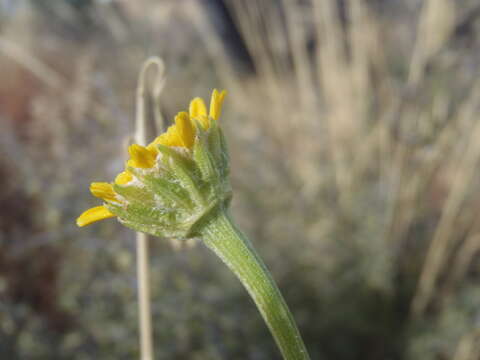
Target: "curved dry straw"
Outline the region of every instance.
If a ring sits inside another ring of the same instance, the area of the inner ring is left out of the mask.
[[[136,236],[138,289],[139,309],[140,347],[141,360],[153,360],[154,356],[151,319],[150,296],[149,271],[149,240],[147,234],[138,232]],[[158,101],[165,82],[165,67],[163,61],[157,57],[151,57],[143,65],[139,75],[136,98],[135,139],[136,144],[146,145],[147,141],[146,128],[147,130],[147,117],[146,108],[148,99],[147,76],[150,69],[156,69],[156,75],[151,92],[153,96],[155,110],[154,114],[158,130],[163,130],[164,124],[159,109]]]

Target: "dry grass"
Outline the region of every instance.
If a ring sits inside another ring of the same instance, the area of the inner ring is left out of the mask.
[[[480,62],[478,7],[475,1],[438,0],[394,2],[343,0],[226,1],[253,62],[255,73],[240,71],[204,8],[197,2],[145,1],[101,5],[93,18],[96,28],[74,41],[33,12],[21,12],[3,24],[0,64],[8,77],[0,91],[2,125],[0,147],[15,164],[21,192],[37,198],[46,210],[34,216],[44,229],[38,234],[26,230],[29,247],[47,242],[64,256],[58,279],[60,309],[73,319],[67,332],[55,332],[32,302],[16,300],[0,285],[8,315],[0,327],[0,347],[7,347],[11,358],[130,358],[136,355],[136,306],[131,234],[112,223],[101,224],[84,233],[74,229],[72,218],[91,203],[86,190],[90,180],[111,178],[122,166],[122,149],[132,128],[136,72],[146,55],[157,54],[165,59],[168,80],[161,100],[163,116],[168,120],[195,95],[207,95],[212,86],[228,88],[229,92],[224,124],[231,147],[236,212],[280,283],[314,359],[478,359],[478,271],[480,243],[478,181],[480,155],[478,114],[480,85],[476,71]],[[166,243],[157,242],[152,259],[156,347],[159,358],[216,359],[269,359],[277,356],[269,335],[236,282],[199,246],[175,253]],[[13,256],[29,254],[17,249]],[[12,239],[1,238],[3,246]]]

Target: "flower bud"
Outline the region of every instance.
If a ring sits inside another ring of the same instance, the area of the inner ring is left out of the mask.
[[[205,103],[199,97],[191,101],[190,113],[182,112],[175,117],[175,124],[146,147],[135,144],[129,147],[130,158],[127,162],[125,171],[117,176],[114,183],[92,183],[91,190],[93,195],[104,200],[104,205],[87,210],[76,221],[80,227],[96,221],[116,216],[122,224],[135,230],[162,237],[188,238],[198,236],[198,227],[217,211],[228,207],[232,195],[229,179],[229,159],[227,149],[222,131],[217,122],[225,94],[214,89],[210,106],[210,114],[207,115]]]

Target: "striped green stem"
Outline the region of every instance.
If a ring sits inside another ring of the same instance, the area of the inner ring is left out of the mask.
[[[231,218],[226,212],[221,211],[206,223],[201,232],[205,245],[216,253],[221,259],[236,275],[252,297],[271,332],[285,360],[308,360],[309,356],[291,313],[279,290],[265,265],[247,238],[234,224]]]

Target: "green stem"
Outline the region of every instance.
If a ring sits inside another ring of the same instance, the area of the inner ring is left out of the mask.
[[[309,356],[293,318],[279,290],[265,265],[256,252],[248,239],[236,227],[228,214],[221,211],[206,224],[201,231],[205,245],[216,253],[222,260],[235,274],[245,287],[255,302],[261,314],[269,328],[285,360],[308,360]]]

